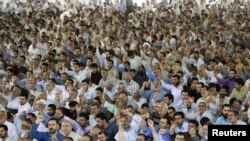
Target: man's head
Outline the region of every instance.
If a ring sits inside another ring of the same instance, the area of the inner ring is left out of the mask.
[[[227,86],[223,86],[220,88],[219,95],[222,97],[224,97],[228,95],[228,87]]]
[[[146,141],[146,136],[143,134],[138,134],[136,138],[136,141]]]
[[[177,133],[175,137],[175,141],[186,141],[186,138],[184,133],[182,132],[178,132],[180,133]]]
[[[85,135],[81,137],[78,141],[93,141],[93,137],[89,135]]]
[[[109,136],[107,132],[103,131],[101,131],[98,135],[98,141],[108,141]]]
[[[79,123],[81,127],[87,127],[85,126],[89,125],[89,115],[86,113],[80,113],[78,119],[78,123]]]
[[[76,108],[78,106],[78,102],[74,101],[70,101],[69,104],[69,108],[70,114],[74,114],[77,113]]]
[[[20,101],[20,105],[25,105],[27,102],[28,98],[28,94],[26,93],[21,93],[19,97]]]
[[[55,134],[59,129],[59,121],[55,118],[50,118],[48,122],[48,129],[50,134]]]
[[[228,118],[230,123],[235,124],[236,124],[239,118],[239,113],[236,111],[230,110],[228,113]]]
[[[47,108],[47,114],[50,116],[54,116],[56,111],[56,106],[53,104],[49,104]]]
[[[235,88],[236,90],[240,90],[244,84],[244,82],[242,78],[236,78],[235,83]]]
[[[57,108],[56,110],[55,117],[60,120],[63,119],[64,115],[64,111],[63,108]]]
[[[230,79],[234,79],[235,78],[236,70],[234,69],[230,69],[229,72],[228,78]]]
[[[176,122],[177,126],[182,126],[183,122],[184,122],[185,116],[183,112],[176,112],[174,115],[174,121]]]
[[[222,107],[222,115],[224,118],[228,118],[228,113],[231,109],[231,106],[228,104],[223,104]]]
[[[172,93],[166,93],[168,94],[164,95],[164,102],[168,105],[169,105],[174,102],[174,97]]]
[[[101,128],[105,128],[105,124],[106,126],[108,124],[108,120],[106,115],[103,113],[98,113],[95,117],[96,122],[98,127]]]
[[[66,120],[65,119],[62,123],[61,129],[63,133],[69,135],[72,131],[72,125],[70,121]]]
[[[100,112],[100,105],[96,103],[93,103],[91,106],[91,113],[94,117],[95,116]]]
[[[5,120],[6,122],[7,116],[7,112],[4,110],[0,110],[0,124],[4,124]]]
[[[0,137],[1,139],[5,139],[8,135],[8,127],[6,125],[2,124],[0,126]]]
[[[171,80],[173,85],[175,86],[179,86],[180,82],[180,78],[181,79],[179,75],[173,75],[172,79]]]
[[[164,116],[160,119],[159,126],[160,129],[166,129],[170,126],[171,122],[170,124],[170,118],[169,117],[165,115],[166,116]]]

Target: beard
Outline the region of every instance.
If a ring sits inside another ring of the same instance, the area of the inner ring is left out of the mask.
[[[7,133],[3,134],[2,135],[1,133],[0,138],[4,139],[7,135]]]
[[[52,128],[49,128],[49,133],[53,134],[56,133],[56,130]]]
[[[228,116],[224,114],[221,115],[226,119],[228,119]]]

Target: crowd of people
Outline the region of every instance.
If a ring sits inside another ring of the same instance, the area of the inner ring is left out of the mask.
[[[51,3],[45,0],[38,1],[29,0],[28,2],[12,1],[4,6],[1,2],[0,23],[0,140],[5,141],[135,141],[208,141],[208,125],[250,125],[250,2],[223,0],[219,3],[207,4],[202,1],[191,0],[175,1],[163,1],[159,3],[148,1],[140,6],[135,5],[128,11],[123,2],[98,4],[93,3],[85,4],[74,3],[69,0],[63,5],[59,3]]]

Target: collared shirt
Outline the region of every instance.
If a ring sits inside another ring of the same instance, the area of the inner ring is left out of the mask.
[[[177,126],[175,130],[175,133],[183,132],[185,132],[183,133],[188,132],[188,122],[184,121],[181,127]]]
[[[221,116],[219,117],[218,117],[215,124],[218,125],[226,125],[230,124],[228,118],[223,117],[225,116]]]
[[[12,99],[9,101],[8,102],[7,108],[14,109],[18,109],[20,105],[19,101],[19,97],[14,97],[16,98]]]
[[[69,135],[68,137],[71,137],[74,141],[78,141],[81,137],[78,133],[72,131]],[[66,135],[62,133],[64,136]]]
[[[128,83],[125,81],[124,80],[125,84],[124,82],[126,90],[127,90],[131,95],[133,91],[135,91],[139,90],[139,84],[133,80],[132,80]]]
[[[33,124],[31,128],[30,133],[31,137],[36,139],[40,141],[51,141],[51,134],[48,132],[41,132],[37,131],[38,125],[39,124]],[[58,141],[62,141],[64,137],[61,133],[57,133],[57,134],[56,136]]]
[[[82,136],[89,133],[91,129],[91,128],[88,124],[87,127],[83,128],[82,127],[83,132]]]
[[[19,116],[22,114],[24,113],[22,112],[28,113],[32,111],[32,108],[28,102],[27,101],[24,105],[20,105],[20,107],[18,107],[18,112],[16,116],[18,117]]]
[[[124,133],[124,137],[126,141],[135,141],[137,136],[139,132],[139,126],[135,126],[131,127],[131,125],[129,128],[124,130],[123,135]],[[119,134],[118,132],[115,136],[115,140],[117,141],[121,141],[119,139]]]
[[[232,98],[236,98],[238,100],[244,101],[244,100],[246,97],[248,93],[248,88],[244,86],[243,86],[239,89],[241,90],[236,90],[236,88],[234,88],[230,97]]]
[[[83,133],[81,126],[78,124],[80,123],[78,123],[74,120],[73,120],[70,118],[66,116],[64,116],[63,119],[64,120],[70,121],[73,129],[74,129],[74,131],[80,135],[84,134]]]
[[[8,135],[11,140],[12,141],[16,141],[18,139],[18,135],[17,130],[14,124],[8,121],[5,121],[4,124],[5,125],[8,127]]]
[[[241,120],[238,120],[236,124],[237,125],[248,125],[246,123]],[[229,125],[234,125],[231,123],[229,123]]]
[[[64,100],[67,98],[68,94],[64,87],[65,86],[55,85],[54,89],[49,93],[47,91],[47,99],[49,99],[53,101],[55,101],[56,94],[59,92],[63,93],[61,95],[61,99]]]
[[[180,100],[181,102],[181,93],[183,89],[183,86],[181,85],[177,87],[176,87],[173,85],[165,83],[163,80],[161,80],[162,86],[163,87],[167,89],[168,90],[170,90],[174,97],[174,103],[179,103]]]

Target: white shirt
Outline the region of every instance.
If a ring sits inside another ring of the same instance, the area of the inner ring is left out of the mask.
[[[54,101],[55,101],[56,93],[61,92],[62,92],[61,97],[62,100],[65,100],[68,96],[68,94],[64,87],[64,86],[55,85],[54,89],[49,93],[47,91],[47,99]]]
[[[28,102],[25,103],[27,104],[21,105],[18,107],[18,112],[16,116],[18,116],[16,117],[20,116],[23,112],[28,113],[32,111],[32,108]]]
[[[13,123],[6,121],[4,122],[4,126],[5,124],[8,128],[8,135],[10,139],[10,140],[15,141],[18,139],[18,134],[16,128]]]
[[[10,101],[8,101],[8,103],[7,108],[14,109],[18,109],[18,108],[20,105],[19,101],[19,97],[16,97]]]
[[[168,90],[170,90],[174,97],[174,103],[179,103],[181,100],[181,93],[183,89],[183,86],[181,85],[177,87],[176,87],[173,85],[168,84],[166,83],[162,80],[161,79],[162,87],[163,87],[167,89]]]
[[[139,126],[130,126],[129,129],[125,130],[124,129],[123,135],[124,133],[124,137],[126,141],[135,141],[139,131]],[[115,139],[116,141],[120,141],[119,138],[119,132],[115,135]]]

